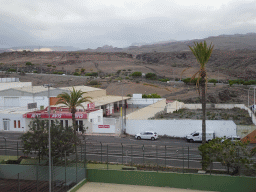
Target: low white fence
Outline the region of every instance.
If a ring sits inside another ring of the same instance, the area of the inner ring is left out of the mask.
[[[200,120],[127,120],[126,128],[126,132],[131,135],[134,135],[141,132],[146,131],[154,131],[163,136],[164,135],[175,137],[184,137],[189,134],[195,131],[202,130],[202,121]],[[207,120],[206,123],[206,130],[211,131],[215,131],[217,137],[236,135],[236,125],[233,121],[229,120]]]

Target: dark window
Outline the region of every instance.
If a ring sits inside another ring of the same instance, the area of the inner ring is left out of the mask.
[[[16,128],[16,120],[14,120],[14,128]]]
[[[63,127],[63,120],[60,120],[60,126]]]
[[[68,120],[65,120],[65,126],[67,129],[68,125]]]
[[[192,135],[194,136],[199,136],[199,133],[195,133],[195,134]]]
[[[83,129],[83,121],[81,119],[79,122],[79,131],[82,131]]]

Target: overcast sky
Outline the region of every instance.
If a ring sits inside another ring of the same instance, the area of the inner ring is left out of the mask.
[[[121,48],[129,46],[133,43],[166,41],[172,39],[176,40],[199,39],[211,36],[216,36],[222,34],[228,34],[256,32],[256,0],[250,0],[237,1],[231,0],[216,0],[212,1],[202,0],[116,0],[12,0],[0,0],[0,48],[5,48],[15,46],[26,46],[30,45],[51,46],[74,46],[82,49],[89,48],[96,48],[105,45],[110,45]]]

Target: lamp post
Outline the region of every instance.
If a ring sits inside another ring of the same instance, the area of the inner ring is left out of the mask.
[[[44,87],[48,87],[48,124],[49,140],[49,192],[51,192],[51,141],[50,126],[50,87],[52,87],[52,84],[44,84]]]
[[[120,82],[122,83],[122,103],[121,114],[122,122],[121,120],[121,125],[122,133],[124,133],[123,120],[123,111],[124,113],[123,106],[123,84],[120,80],[117,82],[121,83]]]

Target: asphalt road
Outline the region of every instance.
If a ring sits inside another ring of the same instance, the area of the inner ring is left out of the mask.
[[[116,163],[135,164],[156,165],[164,167],[167,166],[183,168],[201,168],[201,157],[198,148],[202,143],[189,143],[182,139],[164,138],[160,138],[154,141],[148,140],[137,140],[133,137],[125,137],[125,138],[110,136],[94,136],[88,135],[85,136],[86,144],[86,148],[83,138],[81,137],[83,145],[78,147],[79,160],[84,160],[86,155],[87,161],[92,161]],[[0,155],[8,155],[19,156],[23,155],[21,142],[19,138],[22,134],[20,133],[8,133],[0,132]],[[226,169],[219,163],[217,162],[213,164],[213,169]],[[76,155],[70,155],[68,159],[74,159]],[[34,154],[29,156],[35,156]]]

